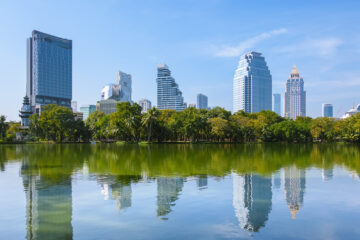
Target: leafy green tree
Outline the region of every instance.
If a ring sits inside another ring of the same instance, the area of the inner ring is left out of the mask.
[[[9,142],[14,142],[16,139],[16,133],[20,133],[21,132],[20,127],[21,126],[20,123],[15,122],[11,122],[8,124],[9,126],[6,132],[6,140]]]
[[[228,120],[218,117],[214,118],[212,118],[209,120],[211,127],[211,133],[215,139],[216,139],[219,141],[223,141],[227,138],[229,134],[230,128]]]
[[[143,117],[142,121],[143,127],[144,125],[147,129],[147,141],[151,141],[152,133],[154,126],[158,121],[158,117],[160,116],[160,111],[154,107],[147,111]]]
[[[8,124],[6,122],[6,117],[3,115],[1,115],[0,118],[0,139],[3,139],[1,140],[5,139],[6,135],[6,131],[8,127]]]
[[[100,140],[100,141],[105,140],[105,136],[107,135],[107,131],[109,124],[109,117],[104,114],[104,113],[100,111],[96,111],[92,113],[91,113],[87,119],[86,118],[85,124],[89,129],[91,133],[93,139]]]

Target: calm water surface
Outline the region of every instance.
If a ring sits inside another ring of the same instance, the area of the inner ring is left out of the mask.
[[[0,145],[0,239],[199,239],[360,239],[360,149],[358,145],[335,144],[294,145],[276,144],[228,145],[146,145],[84,144],[78,145]]]

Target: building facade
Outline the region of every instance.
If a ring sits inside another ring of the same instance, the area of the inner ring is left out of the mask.
[[[82,105],[80,108],[80,112],[84,113],[83,114],[83,119],[84,121],[88,118],[90,114],[96,111],[96,106],[94,105]]]
[[[119,70],[116,74],[116,84],[109,84],[105,85],[101,91],[101,100],[105,100],[112,99],[117,101],[124,102],[129,101],[127,102],[132,102],[131,98],[132,94],[132,80],[131,75],[120,71]]]
[[[273,107],[273,111],[279,115],[280,117],[281,115],[281,95],[277,93],[275,93],[274,95],[273,93],[273,98],[274,102]]]
[[[142,108],[142,112],[147,112],[150,108],[151,110],[152,105],[151,107],[151,101],[147,99],[141,99],[140,101],[139,99],[139,104]]]
[[[306,93],[304,90],[304,83],[303,78],[301,78],[296,66],[293,66],[290,76],[286,81],[284,97],[284,108],[283,113],[284,111],[284,117],[295,119],[299,116],[306,116]]]
[[[272,77],[269,70],[265,60],[261,53],[254,52],[250,52],[241,56],[239,62],[238,67],[235,72],[233,84],[233,111],[236,112],[240,110],[247,112],[254,113],[258,112],[262,110],[272,110]]]
[[[31,37],[27,40],[27,95],[30,100],[30,104],[33,110],[40,111],[42,106],[49,104],[55,104],[71,108],[72,90],[72,41],[54,36],[34,30]]]
[[[97,102],[96,106],[96,110],[100,111],[108,115],[112,113],[117,111],[117,104],[120,102],[112,99],[108,99],[106,100],[102,100]]]
[[[206,95],[202,94],[198,94],[197,97],[197,103],[196,105],[198,109],[207,109],[208,107],[208,97]]]
[[[77,108],[77,101],[72,101],[71,103],[71,107],[73,112],[77,112],[78,111]]]
[[[157,86],[157,107],[160,109],[173,109],[171,110],[181,111],[185,109],[184,100],[181,92],[178,85],[175,81],[175,79],[171,76],[171,72],[166,64],[159,64],[157,67],[157,80],[156,78]]]
[[[334,105],[325,103],[323,104],[322,105],[322,116],[324,117],[328,117],[332,118],[333,116],[333,106]]]
[[[358,104],[355,108],[355,104],[352,109],[351,109],[346,112],[345,113],[341,118],[344,119],[352,116],[360,112],[360,104]]]

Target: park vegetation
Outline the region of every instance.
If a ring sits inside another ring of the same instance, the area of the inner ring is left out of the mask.
[[[182,111],[150,109],[147,113],[142,113],[140,105],[124,102],[118,104],[117,111],[109,115],[99,111],[92,112],[86,121],[76,120],[74,115],[70,109],[55,105],[49,105],[44,108],[40,116],[35,114],[30,117],[30,125],[29,132],[33,140],[41,140],[59,142],[86,142],[91,141],[112,142],[116,141],[131,142],[145,141],[150,142],[226,142],[242,143],[247,142],[292,142],[299,143],[319,141],[324,142],[344,141],[351,142],[360,142],[360,113],[345,119],[337,119],[321,117],[313,119],[309,117],[299,117],[294,120],[284,118],[271,111],[262,111],[258,113],[247,113],[243,111],[239,111],[233,114],[223,108],[217,107],[210,110],[202,109],[188,108]],[[7,123],[5,117],[0,116],[0,141],[14,141],[15,133],[21,129],[19,123]]]

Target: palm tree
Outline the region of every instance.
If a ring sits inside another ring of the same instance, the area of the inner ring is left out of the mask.
[[[142,120],[142,124],[148,128],[148,141],[152,140],[151,139],[153,125],[156,120],[157,122],[159,115],[160,117],[160,112],[157,108],[153,107],[154,108],[149,109],[145,115],[144,116]]]

